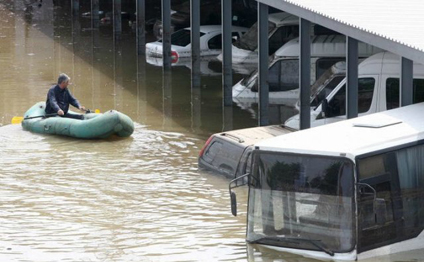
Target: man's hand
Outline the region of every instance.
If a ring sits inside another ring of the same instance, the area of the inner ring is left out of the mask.
[[[84,106],[80,106],[79,109],[79,110],[86,111],[87,111],[85,107]]]
[[[57,114],[63,116],[64,115],[64,111],[60,109],[57,111]]]

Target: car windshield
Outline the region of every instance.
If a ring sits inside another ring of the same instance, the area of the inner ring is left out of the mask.
[[[315,82],[311,87],[311,93],[310,106],[315,108],[321,104],[321,103],[334,89],[346,76],[345,66],[345,62],[338,62],[323,73]]]
[[[186,29],[181,29],[171,34],[171,45],[180,46],[184,47],[190,44],[191,42],[191,34],[190,30]],[[201,37],[205,34],[201,32],[200,33],[200,37]],[[159,40],[159,42],[162,42],[162,40]]]
[[[258,44],[257,37],[258,39],[258,25],[256,22],[252,27],[236,41],[233,45],[241,49],[249,50],[254,52],[257,48]],[[269,22],[268,25],[268,34],[274,30],[276,26],[274,23]]]
[[[247,241],[275,246],[322,251],[330,254],[336,252],[348,252],[354,249],[355,243],[354,196],[353,195],[353,165],[350,160],[338,157],[328,157],[292,154],[286,154],[271,152],[255,152],[253,156],[253,170],[249,190],[248,223]]]

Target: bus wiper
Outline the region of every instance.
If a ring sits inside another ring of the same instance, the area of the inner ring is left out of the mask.
[[[323,251],[331,256],[334,256],[334,252],[326,247],[322,242],[321,240],[317,240],[302,238],[294,238],[297,240],[302,241],[306,241],[310,243],[316,247]]]
[[[295,238],[277,237],[267,236],[268,237],[263,237],[249,242],[249,243],[254,244],[263,242],[269,240],[269,241],[284,242],[288,242],[298,244],[300,244],[300,242],[295,240],[298,240]]]
[[[278,237],[273,237],[269,236],[267,237],[263,237],[253,241],[252,241],[248,243],[254,244],[258,243],[265,242],[268,240],[270,241],[281,242],[287,242],[292,243],[299,244],[299,241],[303,241],[311,243],[313,245],[331,256],[334,256],[334,252],[329,249],[323,244],[321,240],[317,240],[302,238],[298,238]]]

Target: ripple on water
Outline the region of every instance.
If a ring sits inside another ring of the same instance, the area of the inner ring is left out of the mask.
[[[179,261],[197,261],[206,254],[214,261],[233,261],[246,259],[244,239],[244,218],[232,218],[229,211],[227,181],[218,177],[203,176],[197,172],[197,152],[201,141],[180,133],[152,131],[136,123],[135,133],[128,139],[84,140],[35,134],[25,131],[18,125],[8,125],[0,128],[0,161],[2,168],[0,175],[0,201],[2,232],[0,236],[0,246],[11,247],[11,250],[0,250],[0,254],[17,261],[24,261],[27,254],[40,254],[31,261],[79,260],[96,261],[141,261]]]

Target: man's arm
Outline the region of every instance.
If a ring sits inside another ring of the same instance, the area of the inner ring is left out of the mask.
[[[79,101],[75,98],[73,96],[70,92],[68,88],[67,90],[69,99],[69,103],[75,107],[79,109],[85,109],[84,107],[80,105]]]
[[[48,92],[48,97],[49,103],[52,109],[56,112],[57,112],[62,109],[58,105],[55,95],[54,88],[51,88]]]

